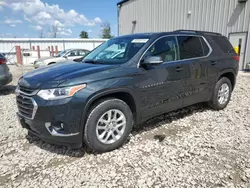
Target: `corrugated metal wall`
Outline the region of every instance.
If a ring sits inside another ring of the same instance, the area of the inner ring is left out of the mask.
[[[54,46],[54,50],[55,50],[55,46],[58,46],[58,51],[63,51],[64,49],[75,48],[80,48],[84,49],[91,50],[98,46],[107,40],[103,39],[37,39],[33,38],[35,39],[11,38],[0,38],[0,52],[5,53],[15,52],[15,46],[21,46],[21,49],[32,49],[32,46],[35,46],[36,49],[39,44],[41,50],[46,50],[50,46]]]
[[[229,33],[238,32],[246,32],[250,31],[250,0],[245,3],[239,3],[238,0],[130,0],[120,5],[118,8],[119,25],[118,23],[119,35],[143,32],[151,32],[172,31],[180,29],[188,29],[218,32],[228,37]],[[245,53],[245,65],[250,62],[250,33],[248,36]],[[133,21],[137,23],[133,26]]]
[[[246,3],[240,3],[236,0],[131,0],[121,5],[119,12],[119,33],[120,35],[132,33],[133,29],[135,33],[140,32],[148,32],[171,31],[179,29],[194,29],[218,32],[227,36],[231,32],[237,32],[248,31],[250,16],[250,0]],[[137,22],[134,28],[133,27],[132,20]]]

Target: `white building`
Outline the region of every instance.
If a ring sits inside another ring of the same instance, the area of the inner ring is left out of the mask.
[[[117,4],[118,10],[118,30],[119,35],[134,33],[149,32],[174,31],[179,29],[200,30],[216,32],[220,33],[228,37],[233,45],[235,47],[240,49],[239,56],[240,54],[240,69],[245,69],[250,61],[250,35],[248,34],[250,30],[250,0],[124,0]]]

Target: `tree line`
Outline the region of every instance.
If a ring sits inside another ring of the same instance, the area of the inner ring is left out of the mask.
[[[101,25],[101,28],[100,33],[101,31],[100,37],[104,39],[109,39],[115,37],[112,35],[110,23],[106,22]],[[57,38],[60,30],[58,29],[60,29],[58,25],[52,25],[49,29],[49,35],[53,38]],[[83,32],[82,30],[79,36],[81,38],[89,38],[89,35],[87,31],[83,30]],[[39,29],[39,38],[43,38],[47,37],[45,35],[44,29],[43,27],[40,31]]]
[[[100,37],[104,39],[109,39],[114,37],[111,33],[111,28],[109,23],[108,22],[103,24],[102,23],[101,29],[101,33]],[[81,38],[89,38],[88,33],[88,32],[83,30],[83,32],[82,30],[79,36]]]

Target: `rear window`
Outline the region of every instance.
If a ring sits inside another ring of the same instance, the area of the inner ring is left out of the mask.
[[[194,36],[178,36],[178,41],[180,54],[180,58],[181,60],[186,59],[197,58],[205,56],[208,54],[209,50],[208,46],[206,44],[201,44],[203,43],[201,41],[203,40],[204,43],[206,43],[205,42],[203,39],[203,38]]]
[[[234,53],[234,51],[233,47],[226,37],[222,36],[211,36],[213,40],[224,53]]]

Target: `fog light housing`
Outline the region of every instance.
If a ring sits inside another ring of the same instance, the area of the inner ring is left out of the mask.
[[[80,134],[78,133],[80,132],[76,133],[65,133],[64,130],[64,126],[65,126],[63,122],[47,122],[46,121],[45,126],[49,133],[53,136],[72,136]]]

